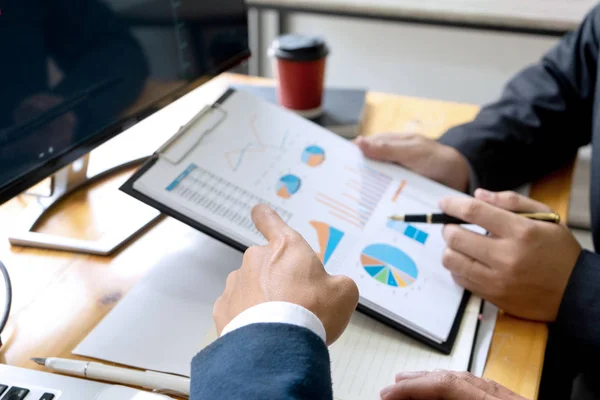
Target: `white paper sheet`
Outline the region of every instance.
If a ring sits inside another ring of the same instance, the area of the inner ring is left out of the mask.
[[[303,235],[321,257],[329,273],[348,275],[357,282],[361,296],[361,303],[440,343],[448,339],[464,290],[453,281],[449,272],[440,265],[444,246],[440,225],[408,225],[401,222],[390,222],[387,216],[397,213],[419,213],[436,212],[438,199],[451,195],[464,195],[394,165],[367,160],[355,145],[290,112],[242,92],[234,92],[214,114],[227,113],[227,118],[213,130],[215,118],[212,113],[200,121],[172,148],[135,182],[134,189],[247,246],[264,243],[264,239],[256,230],[250,218],[251,207],[259,203],[269,203],[291,226]],[[193,149],[182,159],[179,149],[187,144]]]
[[[479,377],[483,376],[484,371],[488,356],[494,332],[498,314],[498,307],[489,302],[485,301],[477,335],[477,337],[473,351],[473,360],[470,370],[474,375]]]
[[[481,299],[473,296],[468,303],[453,351],[450,355],[443,355],[412,339],[358,312],[353,315],[351,322],[344,334],[330,349],[332,364],[332,375],[335,399],[343,400],[380,400],[379,391],[394,382],[394,375],[399,372],[444,369],[462,371],[467,369],[474,339]]]
[[[189,376],[191,358],[206,344],[204,338],[213,328],[212,309],[215,301],[223,291],[228,274],[241,266],[242,254],[190,228],[189,234],[181,238],[181,243],[143,278],[75,349],[73,353],[141,368]]]

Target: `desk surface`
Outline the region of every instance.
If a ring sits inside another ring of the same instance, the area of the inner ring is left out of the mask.
[[[9,230],[18,226],[21,211],[33,200],[23,195],[0,207],[0,257],[10,270],[14,287],[14,304],[0,358],[0,362],[30,368],[38,368],[28,358],[52,356],[76,358],[70,354],[74,348],[146,272],[154,266],[190,228],[167,217],[112,257],[79,255],[62,252],[11,247],[6,239]],[[485,376],[501,383],[528,398],[535,398],[537,394],[548,330],[544,324],[528,322],[501,315],[498,321],[486,370]],[[134,202],[123,205],[121,195],[116,189],[132,171],[128,171],[77,193],[59,206],[41,224],[39,231],[83,238],[101,238],[106,231],[117,228],[120,220],[128,219],[139,205]],[[431,137],[437,137],[451,126],[471,120],[479,110],[476,106],[404,97],[379,93],[369,93],[367,101],[368,107],[363,128],[364,134],[421,129],[421,133]],[[567,214],[570,186],[571,170],[564,170],[533,185],[532,197],[545,202],[563,215]],[[225,75],[199,89],[207,100],[217,97],[230,80],[249,82],[265,82],[258,78]],[[118,140],[136,140],[126,133],[119,136]],[[126,151],[128,146],[118,146]]]
[[[363,17],[371,17],[393,19],[401,19],[435,23],[463,24],[484,27],[494,27],[527,31],[545,31],[559,33],[575,29],[589,10],[598,2],[594,0],[353,0],[248,0],[248,5],[278,9],[284,9],[331,14],[342,14]]]

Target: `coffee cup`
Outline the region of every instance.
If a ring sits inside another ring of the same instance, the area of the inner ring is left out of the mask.
[[[269,50],[269,54],[273,59],[275,75],[276,75],[278,100],[283,107],[290,109],[307,118],[315,118],[322,114],[322,105],[326,63],[329,50],[323,38],[296,34],[287,34],[274,40]]]

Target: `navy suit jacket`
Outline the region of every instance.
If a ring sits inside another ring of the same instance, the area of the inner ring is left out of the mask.
[[[577,31],[569,34],[538,63],[525,69],[508,83],[500,99],[494,103],[483,108],[473,122],[449,130],[439,141],[457,149],[469,160],[481,187],[496,190],[506,190],[537,179],[570,162],[580,146],[592,143],[593,151],[591,189],[590,193],[593,237],[596,252],[600,251],[600,84],[598,80],[600,35],[600,6],[596,6]],[[556,322],[551,325],[551,336],[549,346],[555,346],[560,354],[555,363],[562,376],[593,370],[598,374],[597,360],[600,354],[600,254],[583,250],[578,260],[565,292]],[[549,398],[568,398],[555,392],[548,394]],[[547,359],[557,358],[547,352]]]
[[[329,355],[327,347],[320,337],[308,329],[288,324],[259,323],[246,326],[233,331],[225,335],[200,352],[192,361],[191,400],[219,400],[240,399],[244,400],[265,399],[282,399],[297,400],[302,399],[329,400],[333,398]]]

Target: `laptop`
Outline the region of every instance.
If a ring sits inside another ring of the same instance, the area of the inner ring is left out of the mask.
[[[0,400],[163,400],[172,398],[166,396],[117,385],[112,385],[54,374],[9,366],[0,364]]]

